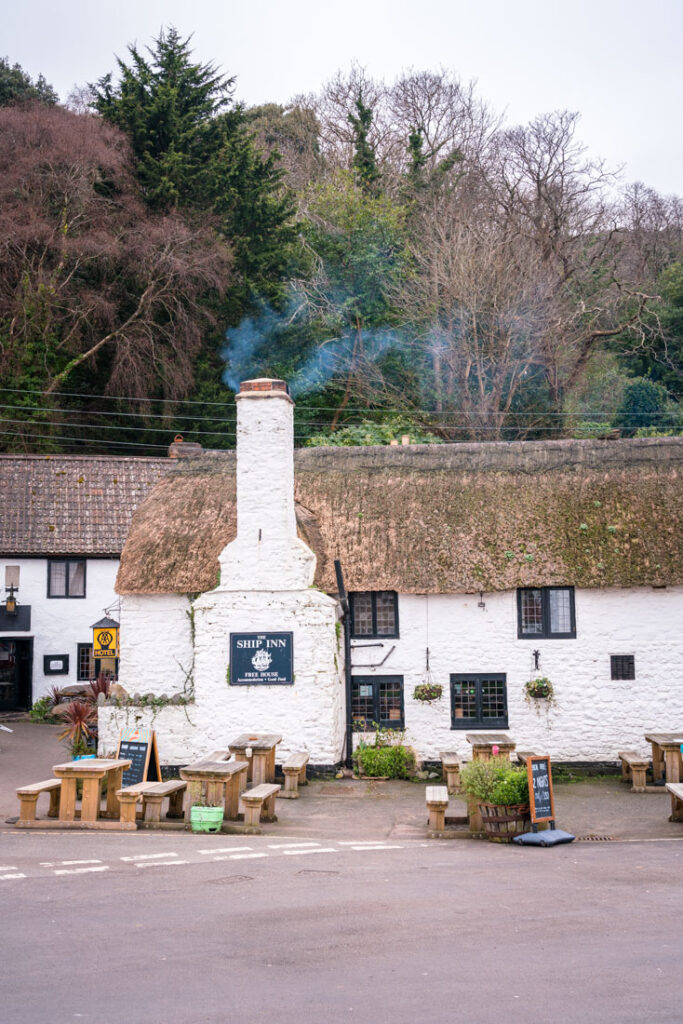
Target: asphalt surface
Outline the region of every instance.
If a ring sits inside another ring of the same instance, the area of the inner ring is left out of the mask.
[[[683,1021],[683,998],[680,993],[680,920],[683,914],[683,825],[668,822],[667,794],[631,794],[614,779],[557,787],[559,824],[580,836],[576,843],[551,849],[507,847],[470,839],[427,840],[422,785],[346,781],[311,783],[298,801],[277,802],[279,819],[260,836],[197,836],[180,831],[139,833],[22,831],[0,824],[0,947],[2,951],[1,1024],[88,1022],[100,1024],[301,1024],[345,1021],[498,1024],[502,1021],[621,1024]],[[50,776],[49,765],[64,758],[53,733],[19,723],[13,737],[0,733],[0,809],[17,813],[12,786]]]
[[[678,841],[569,845],[548,850],[496,846],[482,842],[405,841],[301,840],[287,838],[169,835],[16,833],[0,835],[3,969],[1,1019],[7,1024],[80,1021],[119,1024],[153,1021],[168,1024],[371,1021],[378,1022],[547,1022],[680,1022],[683,1018],[680,990],[681,845]]]

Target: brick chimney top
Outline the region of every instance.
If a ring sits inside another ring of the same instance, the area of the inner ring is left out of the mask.
[[[240,389],[238,397],[245,395],[265,396],[270,395],[274,395],[278,397],[284,397],[291,401],[288,385],[284,380],[267,378],[259,378],[241,382]]]
[[[202,445],[198,443],[188,442],[184,442],[183,437],[177,434],[167,451],[170,458],[187,458],[201,456],[203,451]]]

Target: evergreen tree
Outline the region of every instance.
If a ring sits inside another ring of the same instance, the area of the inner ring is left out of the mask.
[[[373,117],[373,110],[365,105],[361,88],[355,101],[356,115],[349,113],[348,120],[354,130],[354,149],[353,166],[356,173],[357,180],[363,190],[367,192],[376,192],[380,176],[374,148],[369,138]]]
[[[287,267],[295,234],[292,222],[293,204],[283,188],[276,153],[263,158],[249,133],[249,120],[243,109],[232,101],[234,79],[221,74],[213,64],[193,63],[189,39],[183,39],[173,27],[161,32],[145,58],[135,46],[129,46],[130,64],[118,59],[120,78],[115,84],[110,73],[94,84],[94,108],[108,121],[125,131],[130,138],[137,165],[136,169],[148,205],[154,209],[175,209],[214,214],[218,228],[232,249],[237,280],[226,297],[225,315],[231,324],[240,320],[257,294],[274,301],[279,294],[279,282]]]
[[[48,105],[55,105],[58,101],[58,96],[54,89],[46,81],[41,73],[34,83],[29,75],[23,70],[19,64],[10,65],[7,58],[0,58],[0,106],[5,106],[15,103],[23,103],[37,100]]]

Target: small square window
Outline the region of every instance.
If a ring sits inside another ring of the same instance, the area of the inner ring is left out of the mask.
[[[634,655],[613,655],[610,657],[611,663],[611,680],[635,680],[635,664]]]
[[[356,729],[364,731],[372,731],[379,727],[385,729],[404,729],[403,676],[393,676],[391,677],[352,677],[352,718]]]
[[[383,637],[394,638],[398,637],[398,601],[396,591],[378,591],[376,592],[357,592],[349,594],[351,610],[351,638],[379,638]]]
[[[532,639],[549,639],[576,638],[574,587],[544,587],[542,588],[522,588],[518,590],[518,637]]]
[[[48,583],[47,594],[48,598],[84,598],[86,594],[86,559],[48,559]]]

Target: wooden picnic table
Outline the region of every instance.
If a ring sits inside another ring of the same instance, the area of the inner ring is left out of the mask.
[[[662,781],[669,783],[678,783],[683,781],[683,766],[681,752],[681,746],[683,742],[683,731],[679,732],[663,733],[650,732],[645,735],[645,739],[652,747],[653,779],[655,783]]]
[[[76,760],[53,766],[53,772],[61,781],[58,820],[52,824],[58,825],[76,821],[76,800],[77,782],[82,781],[82,793],[80,819],[80,826],[104,827],[103,819],[113,819],[117,825],[121,809],[116,791],[121,789],[123,772],[132,766],[131,760],[124,759],[87,758],[89,759]],[[107,783],[106,812],[100,813],[101,780],[106,777]]]
[[[180,775],[183,780],[187,781],[190,795],[186,805],[185,819],[189,821],[191,806],[203,796],[208,806],[217,806],[224,805],[224,818],[235,821],[238,817],[240,795],[246,788],[248,764],[243,761],[205,760],[180,768]]]
[[[516,744],[507,734],[499,733],[467,733],[465,738],[472,746],[473,760],[490,760],[493,756],[493,746],[499,747],[498,755],[510,755],[516,748]]]
[[[234,755],[237,760],[248,763],[248,778],[255,786],[265,783],[273,783],[275,776],[275,748],[282,739],[282,735],[268,734],[244,733],[229,743],[230,752]],[[247,754],[250,749],[251,753]]]

